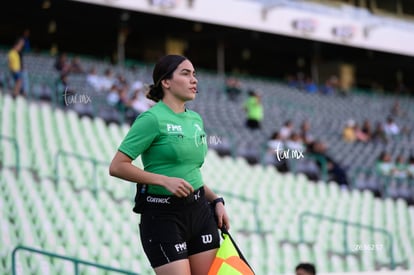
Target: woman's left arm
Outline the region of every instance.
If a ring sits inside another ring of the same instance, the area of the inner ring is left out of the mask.
[[[220,228],[224,225],[228,231],[230,228],[230,223],[229,218],[226,212],[223,202],[217,202],[214,207],[215,213],[217,217],[218,227]],[[212,191],[208,186],[204,185],[205,195],[207,200],[211,203],[215,200],[219,198],[219,196]]]

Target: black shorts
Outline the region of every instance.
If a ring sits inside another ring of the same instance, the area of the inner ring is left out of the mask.
[[[260,122],[258,120],[252,119],[247,119],[246,122],[246,126],[251,129],[259,129],[260,127]]]
[[[140,230],[141,243],[146,254],[153,268],[175,261],[188,258],[190,256],[202,252],[218,248],[220,244],[220,240],[217,223],[216,223],[213,212],[204,195],[204,189],[200,188],[193,193],[190,200],[171,196],[164,196],[145,194],[146,198],[145,209],[141,215]]]

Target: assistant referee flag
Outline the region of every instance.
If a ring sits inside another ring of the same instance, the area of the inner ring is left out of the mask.
[[[216,254],[216,257],[213,262],[210,268],[208,275],[254,275],[254,273],[242,254],[240,250],[229,233],[226,229],[222,228],[222,234],[223,240]]]

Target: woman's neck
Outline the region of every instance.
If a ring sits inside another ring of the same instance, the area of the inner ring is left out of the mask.
[[[172,98],[168,97],[164,97],[162,101],[174,112],[177,113],[181,113],[185,111],[185,102]]]

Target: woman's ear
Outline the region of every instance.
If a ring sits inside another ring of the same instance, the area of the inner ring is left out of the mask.
[[[168,89],[170,86],[170,80],[168,79],[164,79],[161,81],[161,84],[164,88]]]

